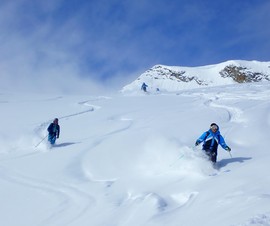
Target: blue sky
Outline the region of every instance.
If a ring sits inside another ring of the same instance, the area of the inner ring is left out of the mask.
[[[17,79],[37,81],[56,78],[60,82],[73,76],[114,87],[117,89],[133,80],[146,70],[157,64],[162,64],[174,66],[198,66],[210,64],[214,64],[233,59],[270,61],[270,0],[246,0],[242,1],[232,0],[120,0],[48,0],[44,1],[32,0],[0,0],[0,79],[13,81]]]

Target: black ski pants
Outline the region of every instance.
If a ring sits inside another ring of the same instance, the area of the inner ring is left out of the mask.
[[[208,159],[214,163],[216,163],[217,157],[217,149],[213,150],[214,149],[210,150],[212,149],[205,149],[207,150],[203,149],[208,157],[210,158]]]

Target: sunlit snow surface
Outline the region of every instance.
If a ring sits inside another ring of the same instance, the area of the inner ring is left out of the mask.
[[[66,96],[13,93],[0,92],[1,123],[0,138],[0,221],[3,226],[180,226],[270,226],[270,179],[269,174],[270,150],[269,146],[270,132],[270,83],[254,83],[252,84],[232,85],[200,89],[188,90],[172,93],[149,93],[117,94],[109,96]],[[207,130],[212,122],[216,122],[220,127],[221,133],[232,150],[232,157],[219,146],[218,170],[214,169],[201,152],[201,147],[194,147],[195,140]],[[48,125],[56,117],[60,118],[61,134],[54,147],[48,145],[46,139]]]

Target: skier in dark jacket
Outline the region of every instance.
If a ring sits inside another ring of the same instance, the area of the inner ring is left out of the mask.
[[[203,149],[208,157],[209,155],[209,160],[210,160],[214,163],[216,163],[217,157],[217,151],[219,143],[221,145],[223,149],[230,152],[231,150],[231,148],[226,144],[224,139],[222,135],[220,134],[219,127],[216,123],[212,123],[210,126],[210,129],[202,134],[197,140],[195,144],[196,146],[203,142],[203,146],[202,151]]]
[[[58,124],[58,118],[55,118],[53,122],[54,123],[51,123],[47,129],[48,133],[49,131],[48,137],[48,141],[53,145],[54,145],[57,138],[59,138],[60,130],[60,126]]]
[[[141,87],[141,91],[142,90],[145,92],[147,92],[147,87],[149,86],[145,84],[147,83],[143,83]]]

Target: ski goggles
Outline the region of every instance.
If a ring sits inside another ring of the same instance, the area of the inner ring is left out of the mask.
[[[210,128],[213,130],[217,130],[218,129],[217,125],[212,125]]]

